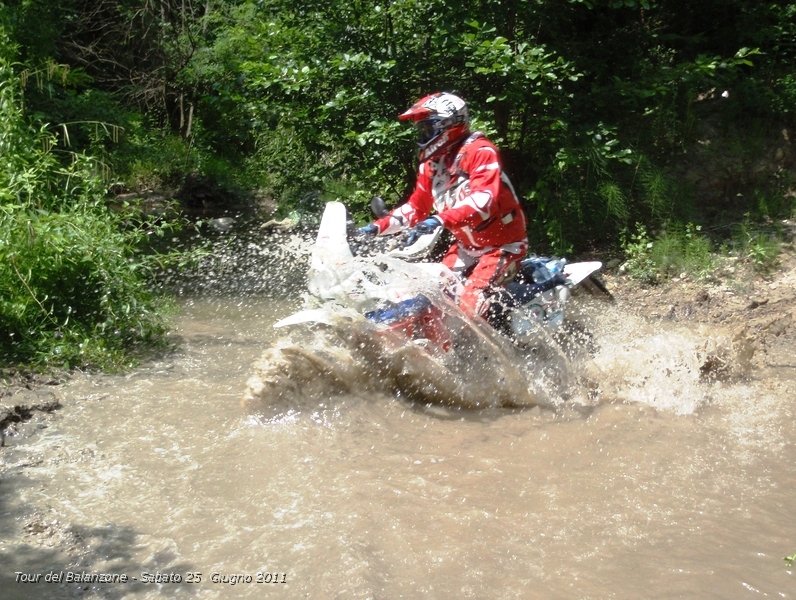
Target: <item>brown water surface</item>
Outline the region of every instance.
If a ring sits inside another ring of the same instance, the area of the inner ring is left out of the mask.
[[[243,410],[240,401],[254,361],[280,335],[270,325],[293,308],[273,299],[213,299],[186,301],[178,329],[184,341],[179,352],[122,376],[84,376],[63,386],[64,409],[27,425],[27,437],[12,439],[3,451],[0,499],[0,598],[19,598],[613,598],[796,598],[796,575],[782,558],[796,552],[796,402],[792,377],[772,381],[765,370],[727,383],[701,381],[696,356],[705,332],[651,327],[605,314],[597,324],[601,350],[588,364],[574,365],[599,384],[599,392],[574,389],[553,408],[459,410],[413,404],[384,389],[341,394],[317,381],[306,398],[298,386],[261,411]],[[18,582],[22,574],[127,574],[128,583]],[[183,579],[178,583],[152,582],[155,575]]]

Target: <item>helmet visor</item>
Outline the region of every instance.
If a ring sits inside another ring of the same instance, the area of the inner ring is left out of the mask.
[[[416,122],[416,126],[418,133],[418,144],[423,147],[436,137],[440,131],[439,124],[439,119],[432,118],[431,118]]]

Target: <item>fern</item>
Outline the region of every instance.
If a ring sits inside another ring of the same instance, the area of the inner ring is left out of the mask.
[[[657,218],[664,218],[670,215],[674,202],[672,185],[669,179],[659,170],[646,163],[642,168],[639,178],[642,188],[642,200],[649,209],[652,215]]]
[[[614,181],[604,182],[598,187],[598,195],[604,204],[607,215],[614,217],[617,220],[624,223],[629,217],[629,208],[626,196],[619,186]]]

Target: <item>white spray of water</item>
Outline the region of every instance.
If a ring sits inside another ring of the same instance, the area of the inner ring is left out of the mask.
[[[304,311],[282,322],[291,326],[289,335],[267,350],[256,364],[245,395],[247,403],[295,394],[302,395],[340,391],[370,390],[397,394],[422,402],[471,408],[551,404],[534,374],[531,378],[511,345],[487,326],[467,319],[442,291],[452,284],[450,271],[434,263],[411,263],[383,254],[374,259],[354,257],[346,239],[344,206],[332,202],[325,212],[311,255]],[[450,337],[450,343],[437,347],[432,339],[413,340],[399,332],[370,322],[362,316],[365,311],[377,308],[381,303],[414,297],[425,294],[440,313],[440,321]]]
[[[585,366],[589,378],[599,386],[601,401],[620,401],[646,405],[656,409],[681,415],[693,414],[712,400],[716,392],[716,379],[735,379],[745,375],[749,368],[750,350],[748,341],[742,336],[731,337],[727,334],[694,324],[682,325],[649,321],[632,315],[620,306],[612,310],[603,311],[592,321],[599,348]]]
[[[576,328],[563,329],[554,334],[542,332],[533,351],[520,351],[490,328],[467,320],[443,293],[442,270],[381,255],[379,259],[353,257],[341,231],[324,237],[320,233],[312,246],[305,236],[288,236],[280,246],[281,271],[296,277],[296,265],[309,263],[308,290],[303,295],[304,307],[312,311],[285,329],[285,335],[263,353],[255,364],[244,395],[247,406],[290,405],[292,400],[346,393],[377,392],[401,396],[420,402],[471,408],[542,405],[551,408],[573,403],[585,405],[617,401],[638,403],[676,414],[692,414],[710,400],[710,387],[704,379],[706,360],[719,354],[707,350],[705,333],[668,326],[665,331],[620,309],[586,305],[575,317]],[[411,342],[366,320],[361,314],[386,300],[396,300],[419,293],[425,294],[442,310],[446,327],[453,333],[454,343],[448,352]]]

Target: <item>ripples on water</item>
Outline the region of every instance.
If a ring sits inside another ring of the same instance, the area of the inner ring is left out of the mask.
[[[180,351],[128,375],[78,377],[62,389],[64,409],[1,451],[3,471],[0,496],[0,596],[11,598],[262,598],[535,598],[794,597],[794,575],[781,558],[796,551],[793,387],[765,387],[759,378],[707,381],[701,374],[706,355],[722,345],[705,346],[711,332],[650,324],[619,309],[582,306],[597,345],[588,352],[541,353],[512,363],[507,356],[456,376],[473,377],[483,409],[465,410],[454,402],[429,404],[408,399],[398,369],[373,363],[401,349],[379,345],[352,320],[313,329],[273,330],[272,322],[298,309],[309,240],[292,238],[279,245],[254,237],[245,242],[221,239],[202,270],[208,280],[195,288],[185,282]],[[16,584],[16,571],[47,573],[51,570],[123,573],[203,573],[200,584]],[[507,369],[531,378],[526,407],[498,408],[493,396],[513,389],[495,383]],[[264,372],[275,381],[242,407],[247,380]],[[286,584],[257,584],[258,573],[285,575]],[[253,283],[220,284],[221,280],[242,269]]]

